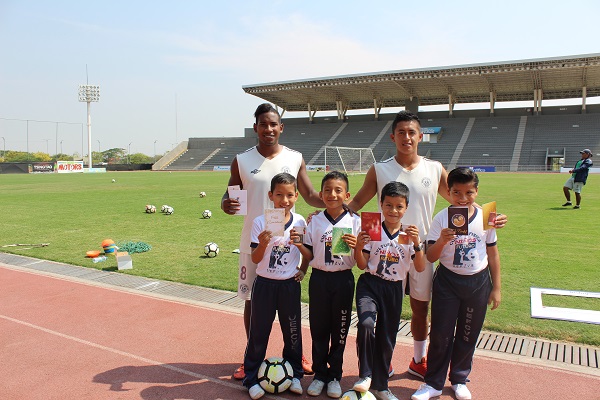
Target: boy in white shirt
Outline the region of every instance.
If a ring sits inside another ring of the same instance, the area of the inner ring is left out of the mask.
[[[368,232],[361,231],[358,236],[354,254],[359,268],[366,271],[358,280],[356,291],[356,303],[358,318],[357,350],[359,361],[359,379],[352,388],[362,393],[371,389],[371,393],[379,400],[398,400],[388,388],[389,371],[401,316],[403,295],[403,282],[406,278],[412,261],[416,270],[421,273],[425,268],[425,256],[420,242],[419,229],[414,225],[403,226],[401,221],[409,205],[409,188],[401,182],[390,182],[383,187],[381,193],[381,208],[383,216],[381,241],[371,241]]]
[[[429,362],[424,384],[411,396],[412,400],[425,400],[441,395],[448,371],[450,366],[449,380],[458,400],[471,400],[471,394],[466,385],[472,366],[473,357],[478,337],[483,325],[488,304],[492,304],[492,311],[499,306],[501,299],[500,259],[496,241],[496,232],[493,225],[484,230],[483,211],[474,204],[478,191],[478,178],[476,173],[468,168],[456,168],[449,173],[447,182],[451,206],[441,211],[434,217],[427,239],[427,259],[431,262],[440,261],[434,277],[432,295],[430,341],[427,358]],[[453,207],[468,207],[468,221],[454,213],[456,221],[468,222],[468,235],[456,235],[454,229],[449,228],[449,220]]]
[[[294,374],[289,391],[301,395],[303,391],[300,381],[304,374],[302,366],[301,299],[300,281],[305,277],[306,265],[301,266],[302,258],[299,248],[302,244],[293,242],[297,236],[293,227],[305,228],[306,223],[303,217],[291,211],[298,197],[296,179],[288,173],[281,173],[274,176],[271,182],[271,189],[268,194],[275,208],[283,208],[285,212],[284,236],[274,236],[272,231],[266,230],[266,220],[264,215],[256,217],[253,222],[251,237],[252,261],[257,264],[256,277],[252,290],[249,336],[244,359],[245,378],[242,383],[248,388],[251,399],[261,398],[265,393],[259,384],[257,377],[259,366],[265,358],[268,342],[276,312],[278,315],[284,342],[282,357],[291,363]]]
[[[342,238],[352,250],[356,244],[356,236],[360,230],[360,217],[347,211],[344,206],[350,195],[348,177],[343,172],[331,171],[323,177],[319,195],[326,207],[325,211],[313,216],[308,225],[304,239],[304,246],[301,250],[304,258],[309,261],[312,270],[309,286],[309,313],[312,348],[313,369],[315,376],[307,391],[309,396],[319,396],[326,384],[328,397],[339,399],[342,394],[340,383],[342,373],[343,355],[350,326],[355,283],[352,268],[356,263],[352,255],[340,256],[332,254],[332,238],[334,228],[350,228],[352,233],[343,235]]]

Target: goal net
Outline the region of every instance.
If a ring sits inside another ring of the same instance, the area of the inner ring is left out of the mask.
[[[368,148],[352,148],[348,147],[326,146],[325,149],[325,165],[331,170],[336,170],[343,171],[346,173],[366,173],[375,160],[372,149]]]

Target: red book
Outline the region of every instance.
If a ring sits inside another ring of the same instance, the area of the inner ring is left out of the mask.
[[[381,213],[377,212],[361,212],[361,229],[369,234],[371,241],[381,241],[381,233],[382,229],[381,220]]]

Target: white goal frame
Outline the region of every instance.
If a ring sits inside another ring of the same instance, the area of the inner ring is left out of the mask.
[[[366,173],[371,165],[375,163],[375,158],[371,148],[357,148],[333,146],[325,146],[325,165],[331,170],[343,171],[348,174],[355,173]]]

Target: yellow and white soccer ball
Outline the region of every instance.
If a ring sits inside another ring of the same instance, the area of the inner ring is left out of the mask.
[[[363,393],[354,390],[350,390],[344,393],[343,393],[340,399],[341,400],[376,400],[376,398],[372,393],[368,391]]]
[[[271,357],[264,360],[261,364],[258,371],[258,381],[260,386],[267,392],[275,394],[281,393],[289,388],[292,382],[293,376],[293,370],[290,363],[282,358],[278,357]]]

